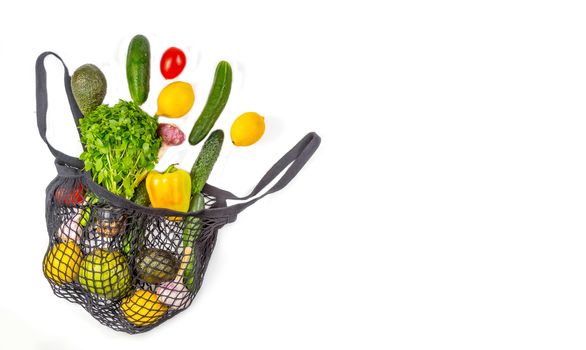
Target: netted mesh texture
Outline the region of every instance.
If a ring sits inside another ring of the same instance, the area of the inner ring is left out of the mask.
[[[48,104],[47,79],[44,61],[47,56],[55,57],[63,64],[65,89],[75,124],[83,117],[73,97],[69,72],[62,59],[53,52],[44,52],[36,59],[36,75],[37,126],[41,137],[55,158],[58,175],[47,187],[46,200],[46,216],[49,245],[43,261],[44,273],[56,295],[83,306],[98,321],[112,329],[133,334],[149,330],[184,310],[191,304],[200,287],[217,238],[218,230],[226,224],[234,221],[239,213],[260,199],[283,188],[298,174],[320,145],[321,139],[315,132],[308,133],[267,171],[249,195],[242,197],[206,184],[202,193],[206,200],[206,209],[191,213],[180,213],[166,209],[146,208],[117,196],[95,183],[89,173],[82,171],[84,164],[80,159],[68,155],[54,148],[46,137]],[[227,200],[242,201],[229,207]]]
[[[173,215],[161,215],[157,210],[124,203],[120,197],[115,203],[99,194],[104,191],[86,175],[58,175],[47,188],[46,217],[50,243],[43,261],[43,270],[55,294],[70,301],[81,305],[101,323],[116,330],[131,333],[144,332],[164,322],[189,306],[200,287],[215,243],[218,229],[228,222],[228,218],[206,216],[206,210],[187,216]],[[222,206],[211,196],[206,195],[206,208],[215,208]]]

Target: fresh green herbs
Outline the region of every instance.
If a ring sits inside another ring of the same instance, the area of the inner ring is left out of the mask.
[[[157,162],[157,155],[162,142],[157,133],[157,120],[143,111],[136,103],[121,101],[113,107],[102,105],[98,107],[91,113],[80,120],[81,140],[86,149],[80,157],[85,163],[85,170],[91,172],[94,181],[103,186],[111,192],[128,199],[132,198],[135,189]]]

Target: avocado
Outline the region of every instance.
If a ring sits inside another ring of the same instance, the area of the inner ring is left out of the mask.
[[[136,259],[136,270],[138,278],[145,282],[155,284],[167,281],[170,281],[174,279],[179,269],[179,262],[173,253],[160,249],[149,248],[140,252]]]
[[[83,115],[85,116],[92,112],[97,106],[101,105],[105,97],[107,89],[107,84],[105,76],[99,68],[92,64],[84,64],[75,71],[71,79],[71,84],[73,95]]]

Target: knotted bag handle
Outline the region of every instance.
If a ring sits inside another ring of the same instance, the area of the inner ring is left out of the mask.
[[[83,169],[84,165],[83,161],[78,158],[70,156],[54,148],[47,139],[47,114],[48,106],[47,83],[47,75],[44,63],[47,56],[54,56],[62,63],[64,70],[64,81],[65,89],[74,121],[79,133],[79,119],[83,116],[74,98],[71,86],[71,78],[68,70],[62,59],[56,54],[52,52],[44,52],[37,58],[36,65],[36,83],[37,123],[39,132],[41,137],[48,147],[51,152],[55,157],[57,161],[79,169]]]
[[[255,187],[250,194],[244,197],[239,197],[229,192],[207,184],[202,191],[223,201],[228,200],[249,200],[246,202],[240,203],[223,208],[211,209],[210,212],[216,212],[222,216],[228,217],[228,222],[232,222],[236,219],[237,214],[267,195],[278,191],[285,187],[299,172],[316,151],[321,142],[321,138],[314,132],[310,132],[304,137],[289,151],[278,161],[271,167]],[[272,187],[262,195],[252,199],[259,193],[281,173],[288,167],[289,167],[273,187]]]

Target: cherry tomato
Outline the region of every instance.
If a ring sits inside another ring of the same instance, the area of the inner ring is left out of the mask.
[[[163,54],[161,60],[160,66],[161,72],[165,79],[172,79],[178,76],[183,70],[185,66],[186,62],[186,57],[183,51],[175,47],[171,47],[166,50]]]
[[[84,197],[84,192],[83,187],[81,183],[78,183],[72,186],[68,184],[64,184],[58,187],[55,192],[55,201],[56,203],[69,206],[83,203]]]

